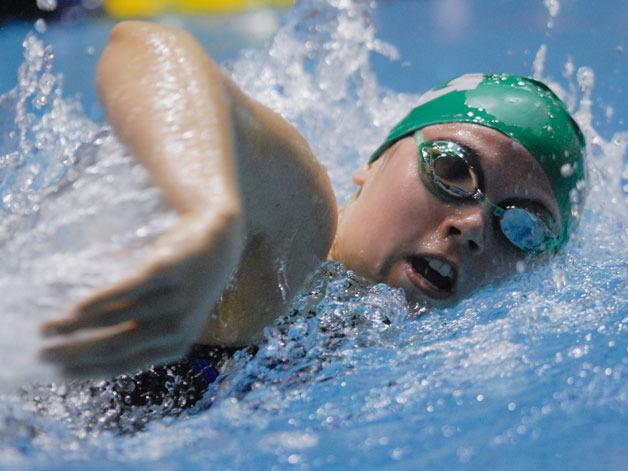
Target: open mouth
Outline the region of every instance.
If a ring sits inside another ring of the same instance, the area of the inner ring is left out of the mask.
[[[436,291],[440,298],[453,294],[457,275],[454,266],[443,259],[429,256],[412,255],[408,260],[412,268],[414,275],[418,275],[419,280],[413,280],[421,289],[427,284],[431,291]]]

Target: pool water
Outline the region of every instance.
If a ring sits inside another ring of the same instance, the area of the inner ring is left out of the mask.
[[[0,468],[158,467],[165,469],[310,469],[314,468],[417,469],[622,469],[628,460],[625,444],[628,389],[626,384],[628,247],[626,224],[628,184],[625,83],[626,3],[608,1],[592,8],[588,2],[393,1],[376,4],[354,0],[307,0],[281,15],[281,24],[267,42],[220,58],[224,67],[245,90],[284,115],[304,133],[327,168],[341,203],[352,193],[350,175],[424,90],[459,73],[488,69],[533,74],[549,82],[571,107],[588,138],[590,193],[576,238],[561,256],[542,268],[525,267],[510,281],[484,289],[454,308],[426,310],[407,304],[401,292],[383,285],[372,285],[333,263],[322,266],[293,305],[267,332],[257,352],[240,351],[205,397],[210,409],[149,422],[139,433],[119,435],[105,427],[107,418],[76,385],[65,385],[56,372],[36,362],[37,326],[102,283],[121,277],[144,259],[150,243],[177,219],[160,201],[142,169],[132,162],[103,122],[86,73],[74,78],[64,63],[63,48],[72,48],[72,33],[54,28],[27,36],[23,52],[1,76],[20,77],[17,87],[0,96],[0,184],[2,251],[0,312],[6,327],[0,335],[2,397],[0,403]],[[91,69],[111,23],[104,22],[78,26],[86,69]],[[25,28],[14,25],[2,39],[19,51]]]

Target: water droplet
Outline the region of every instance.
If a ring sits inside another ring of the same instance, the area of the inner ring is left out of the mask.
[[[577,205],[579,201],[579,197],[578,192],[576,189],[571,189],[569,193],[569,198],[571,203],[575,205]]]
[[[44,95],[40,95],[34,100],[34,104],[36,108],[40,108],[44,107],[47,103],[47,97]],[[38,146],[38,148],[41,148],[41,146]]]
[[[37,32],[41,34],[45,33],[47,29],[47,24],[45,20],[41,18],[35,22],[34,27]]]
[[[593,87],[595,79],[595,75],[592,69],[588,67],[579,67],[577,73],[577,80],[581,90],[584,94],[588,94]]]
[[[562,177],[565,178],[570,177],[573,173],[575,169],[575,166],[573,166],[568,163],[561,165],[560,172]]]
[[[57,7],[57,0],[37,0],[37,5],[40,10],[47,11],[54,11]]]
[[[570,59],[564,64],[563,75],[566,78],[570,78],[573,74],[575,70],[575,67],[571,59]]]
[[[614,113],[614,109],[612,106],[608,105],[605,110],[605,115],[607,119],[611,119],[613,117]]]

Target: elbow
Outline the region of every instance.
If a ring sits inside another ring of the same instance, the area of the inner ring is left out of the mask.
[[[115,99],[128,81],[139,79],[158,63],[164,59],[162,50],[172,50],[173,46],[185,41],[187,34],[174,29],[164,27],[156,24],[139,21],[126,21],[117,24],[111,31],[109,40],[97,64],[95,80],[97,89],[102,102],[106,105],[109,99]]]
[[[155,34],[168,34],[175,35],[175,30],[170,28],[164,27],[157,24],[143,21],[123,21],[114,26],[111,31],[109,41],[109,45],[113,45],[130,40],[144,40],[148,39]]]
[[[124,46],[131,42],[143,47],[146,53],[150,53],[150,51],[160,47],[159,44],[166,44],[170,46],[188,46],[192,44],[197,44],[196,40],[187,32],[180,29],[163,26],[159,24],[150,22],[132,20],[134,21],[124,21],[117,24],[111,30],[108,47]]]
[[[106,47],[98,63],[96,75],[96,82],[99,89],[106,87],[108,82],[118,76],[132,65],[137,68],[145,70],[156,64],[166,61],[171,61],[174,65],[184,56],[198,55],[204,52],[201,45],[189,34],[182,30],[162,26],[154,23],[139,21],[124,21],[113,27]]]
[[[96,70],[96,85],[101,97],[108,89],[108,85],[115,79],[116,71],[120,65],[124,62],[130,44],[147,23],[135,21],[125,21],[117,24],[112,30],[107,44],[98,62]]]
[[[137,21],[124,21],[116,24],[112,29],[110,35],[109,42],[112,43],[133,35],[139,30],[142,30],[151,24],[145,22]]]

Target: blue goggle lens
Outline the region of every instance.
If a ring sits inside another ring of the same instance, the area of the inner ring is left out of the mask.
[[[510,207],[505,209],[499,220],[500,227],[505,237],[514,245],[520,249],[527,252],[541,251],[544,250],[548,240],[552,239],[552,235],[544,222],[534,214],[522,208]]]

